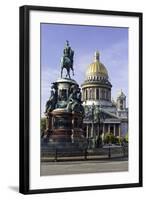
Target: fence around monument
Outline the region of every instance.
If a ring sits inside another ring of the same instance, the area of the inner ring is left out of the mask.
[[[108,145],[100,148],[90,149],[79,149],[75,150],[74,148],[62,148],[64,149],[56,148],[52,149],[44,148],[41,149],[41,160],[42,162],[57,161],[67,161],[72,160],[70,161],[83,160],[97,160],[112,159],[116,159],[121,158],[128,159],[128,146],[113,146]]]

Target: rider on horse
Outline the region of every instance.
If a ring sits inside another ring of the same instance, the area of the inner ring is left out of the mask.
[[[63,54],[64,54],[61,60],[61,77],[62,79],[63,69],[65,68],[67,72],[66,77],[72,78],[70,76],[70,68],[72,71],[74,76],[73,61],[74,52],[69,45],[69,41],[67,39],[66,44],[66,45],[64,49]]]

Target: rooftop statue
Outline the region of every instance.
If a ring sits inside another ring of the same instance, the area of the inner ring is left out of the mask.
[[[66,77],[71,78],[70,75],[70,71],[71,69],[74,77],[73,61],[74,53],[74,52],[69,45],[69,41],[67,40],[66,39],[66,43],[65,47],[63,51],[63,55],[61,59],[61,79],[63,75],[63,69],[66,69],[67,72]]]

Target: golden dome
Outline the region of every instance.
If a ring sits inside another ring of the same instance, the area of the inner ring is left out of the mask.
[[[99,52],[95,52],[94,58],[94,62],[89,65],[86,73],[87,78],[101,77],[108,78],[108,74],[107,70],[103,64],[99,61]]]

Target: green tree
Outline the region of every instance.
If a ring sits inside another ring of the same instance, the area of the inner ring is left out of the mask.
[[[125,136],[125,139],[128,144],[128,132]]]
[[[120,144],[121,145],[123,138],[121,136],[117,136],[116,138],[115,136],[115,142],[116,144]]]
[[[104,143],[114,143],[115,139],[114,135],[112,134],[114,133],[106,133],[104,137]]]

